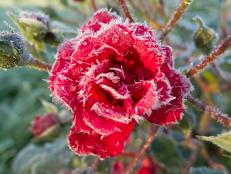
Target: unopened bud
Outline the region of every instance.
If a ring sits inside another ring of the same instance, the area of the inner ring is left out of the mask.
[[[28,64],[32,59],[31,55],[25,50],[25,44],[24,40],[21,35],[18,34],[13,32],[0,32],[0,68],[7,69],[17,66],[24,65]]]
[[[40,116],[40,115],[35,117],[33,121],[32,120],[32,125],[30,130],[34,136],[35,136],[37,140],[48,140],[53,138],[57,136],[59,131],[60,123],[58,118],[56,114],[54,113],[47,113],[47,114]]]
[[[20,31],[26,38],[28,40],[32,42],[36,41],[40,41],[43,40],[46,35],[47,32],[49,32],[49,17],[46,15],[40,12],[33,12],[18,10],[18,11],[14,13],[12,12],[8,12],[9,15],[17,25]]]
[[[193,21],[197,22],[198,26],[197,30],[195,32],[193,37],[194,43],[197,48],[201,50],[201,52],[205,54],[209,54],[212,50],[213,49],[215,44],[217,40],[217,35],[215,31],[211,28],[207,27],[204,23],[201,18],[197,17],[193,19],[195,20]]]

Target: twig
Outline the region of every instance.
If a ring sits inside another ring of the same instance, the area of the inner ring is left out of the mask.
[[[193,67],[186,73],[187,77],[190,77],[199,72],[209,64],[213,62],[217,59],[219,55],[223,54],[231,45],[231,34],[219,45],[218,46],[218,47],[211,52],[213,53],[211,53],[203,59],[200,63]]]
[[[40,71],[50,71],[51,70],[51,66],[48,64],[37,59],[33,59],[32,62],[27,66],[29,66]]]
[[[182,16],[186,10],[189,5],[191,4],[192,0],[181,0],[181,2],[177,8],[172,16],[164,27],[162,31],[162,33],[160,37],[160,40],[164,40],[168,33],[171,31],[178,21]]]
[[[198,99],[191,97],[193,96],[188,96],[188,100],[193,104],[199,108],[200,110],[205,111],[209,113],[212,119],[226,127],[230,128],[231,126],[231,117],[230,117],[226,114],[222,113],[219,109],[211,106],[206,105],[201,101]]]
[[[149,135],[147,140],[140,150],[136,155],[134,158],[130,163],[126,169],[124,173],[124,174],[128,174],[133,172],[133,170],[135,167],[137,163],[137,162],[148,148],[152,142],[157,132],[159,127],[155,126],[151,131]]]
[[[96,5],[95,0],[90,0],[90,2],[94,12],[98,11],[97,10],[97,9]]]
[[[130,22],[134,22],[134,21],[130,13],[126,4],[125,0],[119,0],[119,3],[122,9],[124,14],[130,21]]]

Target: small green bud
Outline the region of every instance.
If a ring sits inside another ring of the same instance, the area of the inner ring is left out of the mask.
[[[25,50],[25,43],[23,38],[19,34],[12,32],[0,32],[0,68],[7,69],[17,66],[24,65],[28,64],[32,59],[31,55]]]
[[[35,44],[36,44],[37,41],[42,41],[46,35],[49,31],[49,17],[46,15],[40,12],[32,12],[19,10],[16,12],[8,12],[8,14],[13,20],[17,25],[20,31],[25,37],[27,40]]]
[[[207,54],[209,54],[212,50],[213,49],[215,44],[217,40],[217,35],[215,31],[213,29],[206,26],[203,21],[200,17],[197,17],[193,19],[198,25],[198,27],[194,34],[193,38],[195,46],[199,49],[200,49],[202,53]]]

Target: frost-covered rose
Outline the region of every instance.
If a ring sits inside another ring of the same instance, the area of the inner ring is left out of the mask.
[[[72,127],[69,133],[68,138],[70,148],[77,154],[84,155],[90,154],[99,156],[101,158],[116,156],[123,151],[125,144],[136,123],[137,119],[144,118],[152,123],[165,126],[176,122],[181,119],[183,110],[183,97],[190,91],[190,84],[186,77],[173,69],[173,65],[171,53],[171,48],[160,44],[155,38],[153,31],[145,25],[137,23],[130,23],[115,14],[105,10],[100,10],[94,14],[82,28],[78,36],[64,43],[60,46],[56,57],[56,61],[53,66],[49,80],[51,93],[53,97],[72,110],[73,114],[73,118]]]

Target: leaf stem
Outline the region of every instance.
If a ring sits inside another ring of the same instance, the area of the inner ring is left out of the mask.
[[[181,0],[181,3],[180,3],[172,16],[163,28],[162,33],[160,37],[160,40],[164,40],[168,33],[171,32],[171,31],[178,21],[182,16],[186,10],[189,5],[191,4],[192,0]]]
[[[132,173],[138,161],[148,148],[154,139],[159,127],[155,126],[156,127],[153,127],[145,143],[133,159],[128,166],[125,171],[124,174],[127,174]]]
[[[200,100],[195,98],[191,96],[188,96],[188,100],[193,104],[199,108],[200,110],[208,112],[212,119],[213,119],[217,122],[228,128],[231,128],[231,117],[230,117],[226,114],[222,113],[218,108],[212,106],[206,105],[201,101]]]
[[[130,21],[130,22],[134,22],[134,20],[131,15],[126,4],[125,0],[119,0],[120,7],[121,7],[124,14]]]
[[[42,71],[50,71],[51,70],[51,66],[47,63],[44,62],[37,59],[33,59],[32,62],[27,66],[29,66],[37,70]]]
[[[214,62],[218,57],[220,55],[224,53],[231,45],[231,33],[226,39],[222,41],[223,42],[207,56],[198,64],[190,69],[189,69],[187,73],[186,72],[187,77],[191,77],[195,74],[199,72],[203,69],[209,64]]]

